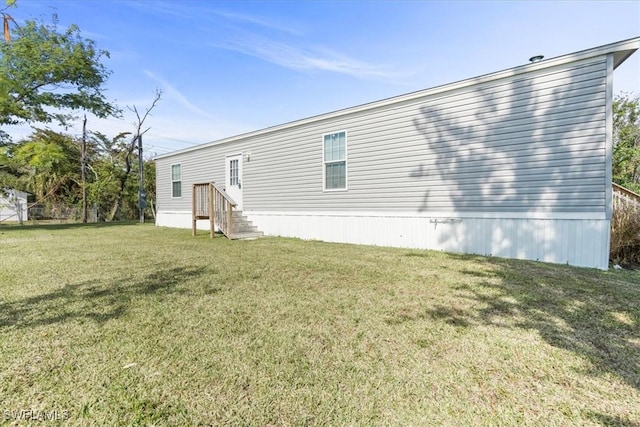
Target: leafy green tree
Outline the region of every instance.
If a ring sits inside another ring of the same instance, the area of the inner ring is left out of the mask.
[[[5,195],[4,189],[15,188],[19,188],[18,171],[18,165],[13,156],[13,145],[8,144],[0,144],[0,195]]]
[[[22,188],[34,195],[39,202],[61,202],[67,204],[73,204],[77,202],[79,194],[79,177],[80,152],[76,142],[72,137],[49,130],[36,129],[34,133],[27,139],[11,146],[7,153],[9,157],[9,163],[13,168],[19,184],[18,188]]]
[[[146,210],[147,214],[151,214],[155,220],[156,210],[156,166],[154,160],[144,160],[144,187],[147,194],[147,206]]]
[[[151,112],[161,99],[162,92],[157,88],[154,99],[144,113],[140,112],[135,106],[129,108],[135,115],[137,120],[135,133],[122,133],[114,140],[109,148],[112,159],[117,159],[119,163],[118,167],[115,172],[115,177],[117,181],[117,186],[116,197],[114,201],[110,212],[106,219],[110,221],[121,218],[124,215],[129,218],[132,212],[136,212],[138,188],[134,183],[137,183],[138,174],[136,166],[138,162],[137,148],[139,140],[150,128],[144,129],[145,123]],[[123,137],[128,135],[130,137],[127,142]],[[136,200],[133,205],[129,204],[132,200]]]
[[[108,57],[108,51],[97,49],[94,42],[82,37],[77,26],[73,25],[63,31],[58,30],[55,15],[52,24],[45,24],[34,21],[28,21],[22,26],[12,29],[10,40],[0,43],[0,124],[37,123],[56,122],[64,126],[72,117],[72,112],[78,110],[88,111],[99,117],[106,117],[117,114],[118,110],[107,101],[102,92],[109,73],[100,61],[102,57]]]
[[[120,115],[120,111],[103,97],[103,87],[110,73],[100,62],[109,53],[96,48],[95,43],[82,37],[77,26],[73,25],[65,30],[59,30],[55,14],[51,25],[37,21],[28,21],[19,27],[4,8],[0,12],[4,19],[4,42],[0,42],[0,125],[47,123],[67,125],[76,111],[90,112],[101,118]],[[17,188],[28,191],[41,203],[63,203],[69,207],[82,205],[84,189],[88,191],[90,205],[98,206],[99,217],[108,220],[137,217],[138,178],[137,167],[137,137],[147,132],[142,127],[146,118],[160,98],[159,90],[151,106],[144,115],[132,108],[137,118],[137,131],[122,133],[111,139],[99,133],[91,133],[84,163],[82,157],[81,142],[70,136],[48,130],[38,129],[26,140],[13,143],[5,132],[0,129],[0,192],[7,188]],[[86,181],[80,177],[85,164],[88,175]],[[6,0],[7,7],[12,6],[16,1]]]
[[[613,122],[614,140],[613,159],[612,163],[613,169],[613,181],[633,191],[640,193],[640,96],[633,97],[627,94],[620,94],[615,97],[613,104]]]
[[[4,19],[4,41],[0,42],[0,125],[48,123],[52,122],[64,126],[72,119],[74,111],[83,110],[102,118],[119,115],[119,110],[103,97],[103,87],[110,73],[100,62],[103,57],[108,57],[108,52],[96,48],[95,43],[82,37],[77,26],[73,25],[63,30],[59,29],[55,14],[51,24],[30,20],[19,26],[5,11],[16,2],[7,0],[7,7],[0,11]],[[64,180],[72,176],[66,166],[75,164],[76,152],[72,153],[68,137],[38,129],[28,140],[15,145],[6,132],[0,130],[0,192],[12,187],[33,192],[38,197],[49,200],[61,197],[62,186],[68,187],[64,190],[70,198],[74,186]]]
[[[121,219],[118,213],[122,199],[126,199],[124,192],[133,184],[129,184],[133,153],[127,149],[129,145],[130,132],[124,132],[117,135],[113,138],[99,132],[93,132],[90,136],[90,144],[100,155],[89,163],[90,175],[90,181],[88,185],[89,200],[90,204],[97,206],[100,218],[107,220]]]
[[[23,189],[33,195],[36,202],[49,208],[59,205],[77,208],[79,213],[82,202],[82,183],[80,178],[81,158],[80,141],[68,135],[44,129],[38,129],[25,140],[0,148],[0,162],[9,172],[11,187]],[[97,208],[98,218],[109,221],[113,220],[134,219],[138,217],[138,188],[137,151],[130,148],[132,137],[130,132],[122,133],[111,139],[100,133],[94,132],[89,134],[87,146],[87,176],[86,185],[88,196],[88,206]],[[152,161],[144,161],[145,186],[149,199],[148,216],[153,214],[152,205],[155,199],[155,166]]]

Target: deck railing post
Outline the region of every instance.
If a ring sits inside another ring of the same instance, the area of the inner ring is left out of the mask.
[[[210,223],[210,236],[215,238],[215,227],[229,238],[231,238],[232,227],[233,223],[233,207],[237,205],[224,191],[216,187],[214,182],[193,185],[193,217],[192,232],[195,236],[197,228],[197,220],[209,219]]]
[[[215,182],[192,184],[192,233],[194,237],[197,232],[197,221],[209,219],[210,225],[210,238],[215,237],[215,227],[217,226],[219,230],[229,238],[231,238],[232,219],[233,207],[237,205],[226,193],[215,186]]]
[[[214,231],[215,225],[215,203],[214,184],[215,183],[211,182],[208,187],[209,199],[209,208],[210,230],[210,237],[213,238],[215,237],[215,229]]]
[[[197,214],[198,214],[197,209],[197,190],[196,192],[197,185],[193,183],[192,188],[192,236],[196,236]]]
[[[232,228],[232,204],[228,201],[226,201],[227,207],[227,226],[228,234],[229,238],[231,238]]]
[[[628,207],[634,210],[640,210],[640,195],[624,187],[618,185],[614,183],[613,186],[613,201],[614,209],[622,209]]]

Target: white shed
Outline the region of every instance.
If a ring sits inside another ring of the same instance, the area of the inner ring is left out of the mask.
[[[21,223],[28,220],[28,209],[27,198],[28,194],[23,192],[11,189],[0,191],[0,222],[8,221]]]

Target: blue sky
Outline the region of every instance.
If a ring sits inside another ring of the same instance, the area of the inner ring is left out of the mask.
[[[124,109],[122,120],[89,120],[88,127],[110,135],[133,130],[134,117],[126,107],[135,105],[142,112],[152,101],[156,88],[163,91],[162,99],[146,123],[151,127],[143,140],[147,154],[160,154],[237,134],[525,64],[532,55],[542,54],[549,58],[614,42],[640,35],[640,1],[521,1],[351,1],[222,1],[186,0],[179,1],[17,0],[18,7],[8,12],[18,21],[40,17],[50,23],[51,13],[57,13],[60,27],[76,23],[84,36],[112,54],[102,62],[113,72],[106,87],[106,96]],[[618,68],[614,77],[614,92],[640,93],[640,51]],[[5,129],[16,138],[28,135],[28,127]],[[80,121],[68,133],[80,134]]]

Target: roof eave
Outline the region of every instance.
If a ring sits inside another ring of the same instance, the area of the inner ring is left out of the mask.
[[[508,69],[438,86],[369,103],[347,108],[290,122],[206,143],[157,156],[153,160],[160,159],[213,146],[232,142],[250,137],[257,136],[338,116],[381,107],[387,105],[461,88],[526,73],[567,63],[575,62],[603,55],[613,54],[614,60],[614,69],[620,65],[640,47],[640,37],[633,38],[589,49],[556,57],[533,63],[521,65]]]

